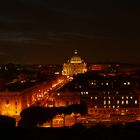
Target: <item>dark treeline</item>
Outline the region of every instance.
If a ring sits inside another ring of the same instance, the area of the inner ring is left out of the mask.
[[[0,128],[14,128],[16,126],[16,122],[15,118],[2,115],[0,115]]]
[[[56,128],[44,128],[36,127],[32,128],[18,127],[14,127],[14,123],[15,121],[11,117],[1,116],[0,120],[2,125],[2,121],[7,122],[4,124],[4,128],[3,126],[0,127],[1,137],[5,139],[24,140],[30,139],[31,140],[46,139],[57,140],[62,139],[60,140],[73,139],[88,139],[101,140],[99,139],[108,140],[116,140],[131,139],[135,139],[139,137],[140,127],[140,122],[135,122],[123,124],[121,123],[114,124],[109,127],[107,127],[103,124],[101,122],[96,124],[96,125],[89,128],[87,128],[81,124],[75,124],[71,127],[70,128],[66,127]],[[12,125],[7,125],[11,127],[6,127],[8,121],[9,122],[10,122],[10,120]]]
[[[33,107],[30,107],[26,109],[21,112],[21,120],[19,127],[15,127],[15,121],[16,120],[11,117],[4,116],[0,116],[0,127],[1,137],[5,139],[24,140],[28,139],[32,140],[45,139],[49,139],[53,140],[53,139],[57,140],[62,139],[60,140],[73,139],[88,139],[101,140],[99,139],[108,140],[118,140],[131,139],[135,139],[139,137],[140,127],[140,122],[123,123],[119,123],[113,124],[109,127],[107,127],[101,122],[100,122],[93,126],[88,128],[85,126],[81,124],[77,123],[70,127],[52,128],[46,128],[36,127],[40,125],[41,125],[47,120],[51,120],[57,114],[70,114],[71,112],[84,114],[86,110],[85,106],[79,105],[71,105],[73,106],[55,108],[57,107],[51,108],[46,108],[37,106]]]
[[[57,115],[63,115],[64,123],[64,127],[65,125],[65,116],[68,115],[72,114],[73,113],[75,114],[80,113],[81,115],[86,114],[87,114],[87,107],[84,105],[78,104],[74,104],[76,105],[72,105],[65,107],[46,107],[48,108],[44,107],[36,106],[32,106],[23,110],[20,115],[21,118],[18,124],[19,127],[35,127],[40,126],[47,122],[48,121],[52,121],[53,118]]]

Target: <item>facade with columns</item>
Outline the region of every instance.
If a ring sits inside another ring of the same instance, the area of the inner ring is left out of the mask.
[[[68,59],[68,62],[63,64],[62,76],[63,75],[71,76],[76,75],[80,73],[84,73],[87,72],[87,64],[81,59],[82,58],[78,56],[78,54],[77,50],[75,50],[74,55],[74,57],[73,55],[69,61]]]

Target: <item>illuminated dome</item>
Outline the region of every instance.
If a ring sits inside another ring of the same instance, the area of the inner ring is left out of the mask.
[[[70,76],[76,75],[80,73],[83,73],[87,72],[87,64],[81,59],[82,58],[77,55],[77,50],[75,50],[74,55],[69,61],[68,59],[68,62],[63,64],[63,66],[62,75],[66,75],[72,77]]]
[[[79,63],[82,63],[82,59],[76,54],[78,53],[76,49],[74,53],[75,55],[71,58],[70,63],[77,63],[75,64]]]

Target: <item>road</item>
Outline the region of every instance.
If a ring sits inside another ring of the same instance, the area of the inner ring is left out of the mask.
[[[41,84],[34,89],[35,91],[33,95],[33,100],[32,105],[34,105],[47,106],[51,101],[52,103],[53,99],[54,92],[58,90],[59,89],[68,82],[70,81],[69,78],[68,78],[65,76],[62,76],[58,77],[58,78],[51,81],[47,83],[45,82],[42,84]]]

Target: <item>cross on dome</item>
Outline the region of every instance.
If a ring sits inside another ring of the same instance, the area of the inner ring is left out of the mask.
[[[74,52],[75,55],[79,53],[78,52],[76,48]]]

